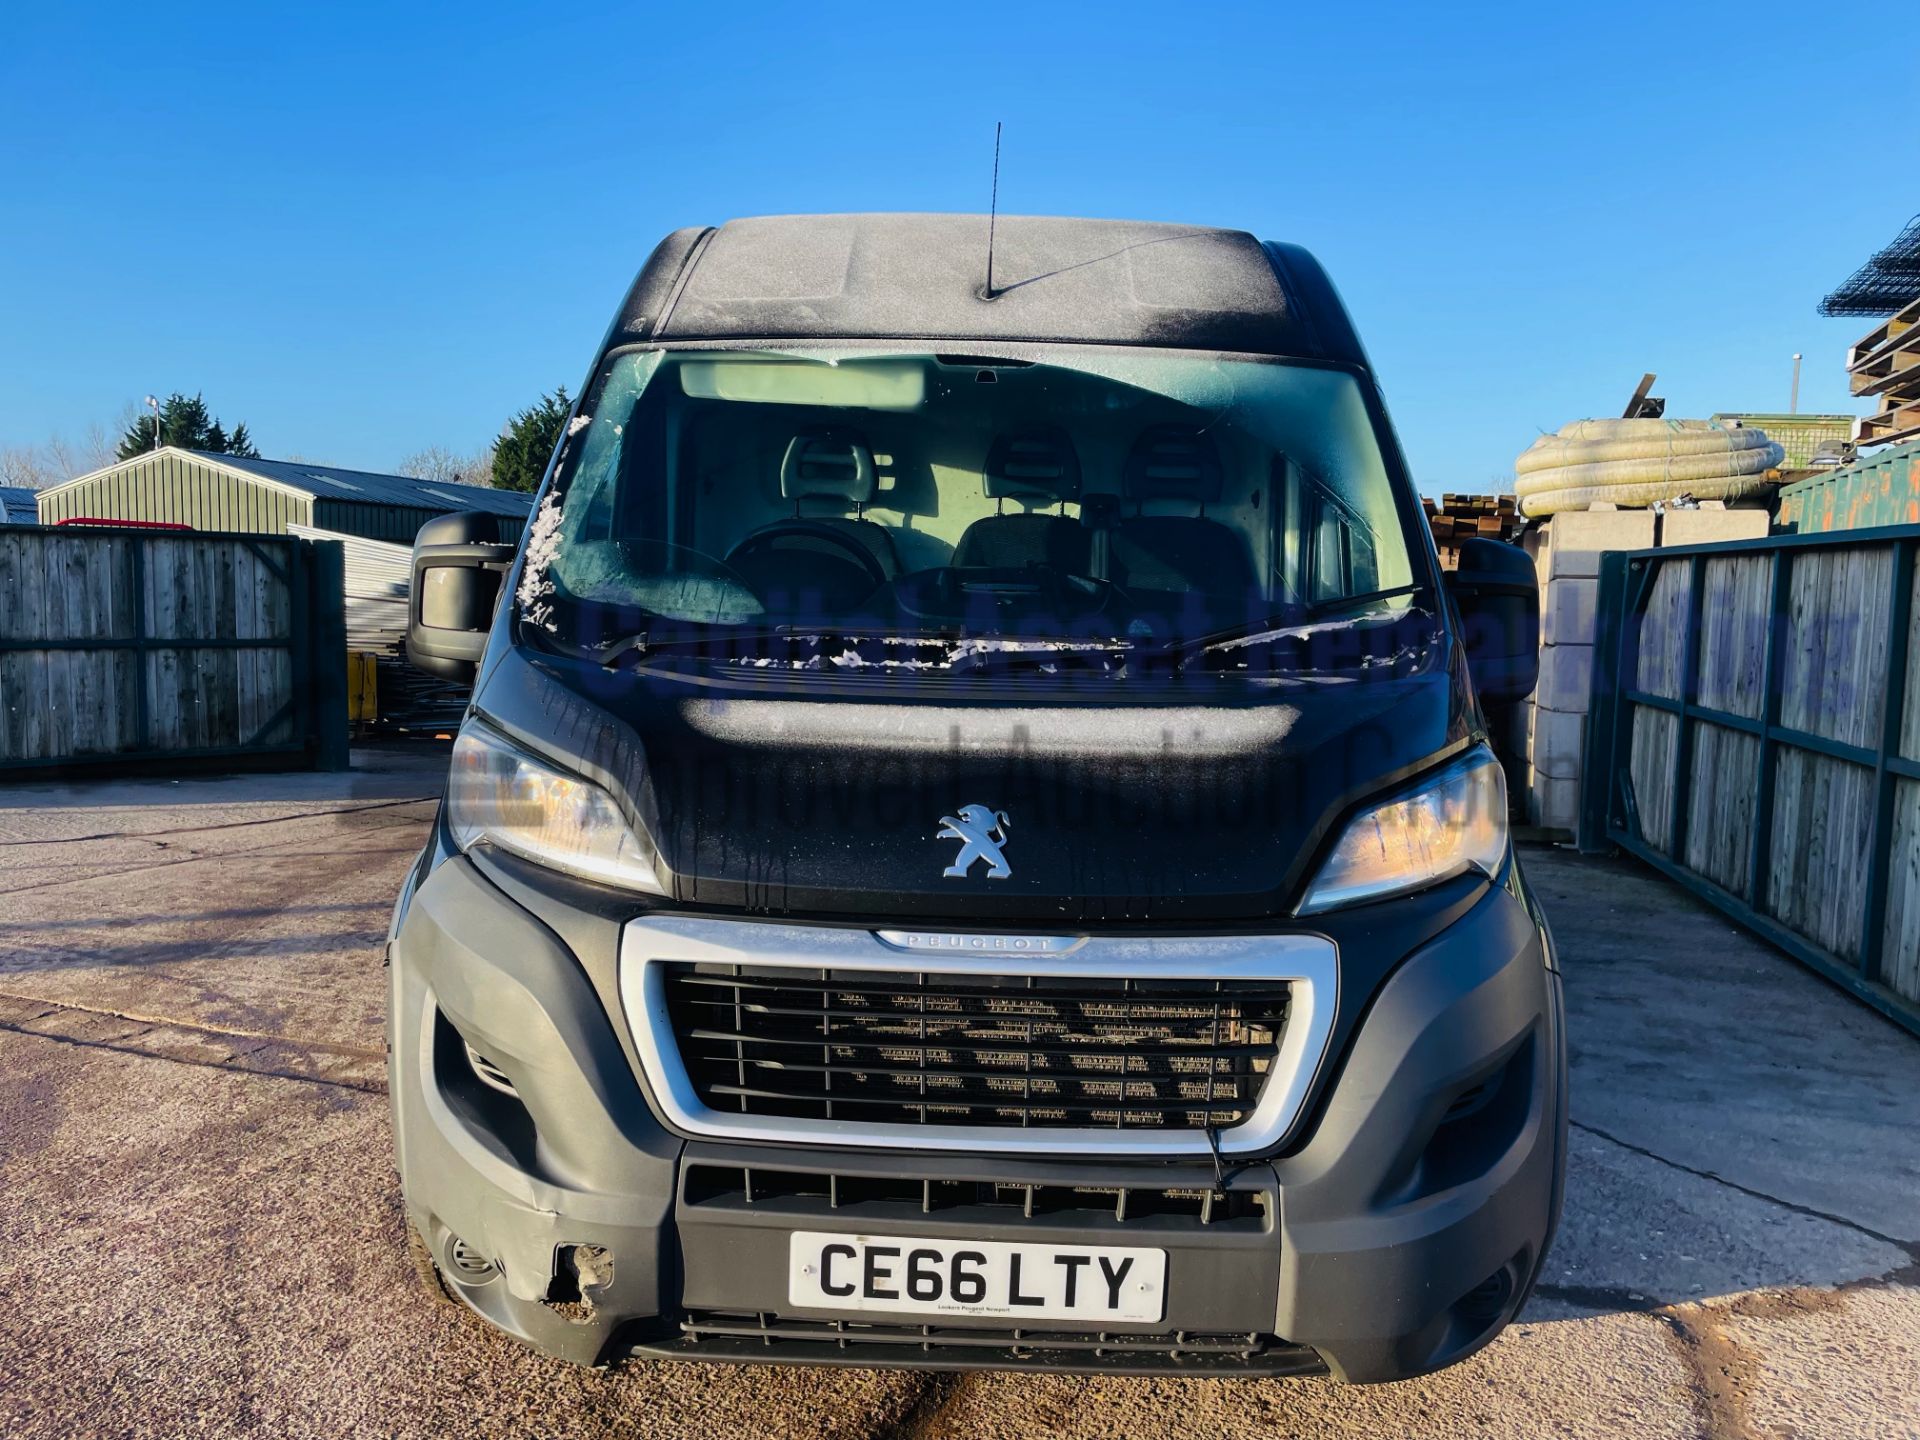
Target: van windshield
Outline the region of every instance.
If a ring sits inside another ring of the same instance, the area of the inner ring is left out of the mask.
[[[1100,651],[1178,648],[1345,612],[1404,612],[1418,587],[1403,522],[1358,383],[1349,373],[1307,365],[1049,345],[990,355],[864,350],[645,350],[612,355],[572,424],[553,484],[533,519],[518,601],[521,619],[567,650],[598,656],[678,648],[768,660],[767,638],[807,642],[857,663],[914,663],[926,645]]]

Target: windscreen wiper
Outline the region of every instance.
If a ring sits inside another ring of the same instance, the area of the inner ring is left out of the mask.
[[[1355,595],[1334,597],[1306,604],[1244,624],[1190,639],[1170,643],[1166,652],[1175,655],[1187,655],[1238,642],[1249,643],[1269,637],[1304,636],[1316,626],[1382,601],[1426,591],[1426,585],[1416,582]]]
[[[671,631],[661,635],[646,630],[621,638],[592,654],[603,667],[612,668],[629,655],[691,650],[709,646],[731,649],[739,642],[791,637],[794,628],[789,625],[705,629],[697,631]]]

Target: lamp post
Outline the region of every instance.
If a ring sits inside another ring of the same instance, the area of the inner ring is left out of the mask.
[[[1793,355],[1793,371],[1790,395],[1789,414],[1797,414],[1798,395],[1802,354],[1796,351]]]
[[[144,402],[153,412],[154,424],[153,449],[156,453],[161,447],[161,431],[160,408],[159,402],[154,395],[149,394],[144,398]]]

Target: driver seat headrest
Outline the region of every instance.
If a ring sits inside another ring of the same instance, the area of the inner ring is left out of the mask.
[[[877,490],[876,468],[871,449],[853,432],[828,427],[801,432],[789,443],[781,463],[780,480],[782,498],[796,502],[803,499],[835,500],[858,507],[871,503]]]
[[[985,495],[994,499],[1016,498],[1043,502],[1078,501],[1081,491],[1081,466],[1070,437],[1056,427],[1041,427],[996,437],[989,449],[984,468]]]
[[[1185,500],[1205,504],[1219,501],[1223,492],[1224,468],[1213,438],[1197,427],[1171,424],[1150,427],[1137,438],[1124,465],[1123,484],[1127,497],[1134,500]]]

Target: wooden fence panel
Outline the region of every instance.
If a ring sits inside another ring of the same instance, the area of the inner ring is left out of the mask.
[[[1677,728],[1672,715],[1642,706],[1634,711],[1630,763],[1630,781],[1641,830],[1648,844],[1664,852],[1670,844],[1674,771],[1674,744]]]
[[[1777,755],[1773,783],[1775,792],[1766,912],[1843,960],[1858,963],[1860,942],[1859,921],[1867,876],[1872,770],[1841,759],[1784,746]]]
[[[1753,719],[1761,717],[1764,698],[1770,576],[1770,566],[1765,555],[1742,555],[1711,558],[1705,564],[1697,695],[1701,703]]]
[[[1907,628],[1907,660],[1904,673],[1904,691],[1897,751],[1901,757],[1920,760],[1920,636],[1911,622],[1911,617],[1920,617],[1920,569],[1916,569],[1909,588],[1909,624]]]
[[[329,766],[345,763],[344,652],[338,547],[289,537],[18,526],[0,529],[0,770],[115,759],[269,753]]]
[[[1670,699],[1678,699],[1691,590],[1691,570],[1687,567],[1662,567],[1653,584],[1639,637],[1638,660],[1638,687],[1651,694]]]
[[[1589,850],[1617,843],[1712,901],[1828,977],[1920,1033],[1920,640],[1913,623],[1920,615],[1920,526],[1625,553],[1604,559],[1580,839]]]
[[[1691,759],[1690,785],[1697,807],[1687,835],[1686,865],[1725,887],[1736,890],[1743,886],[1750,867],[1754,808],[1758,794],[1759,738],[1724,727],[1702,723],[1696,733]],[[1662,716],[1671,726],[1674,717]]]

